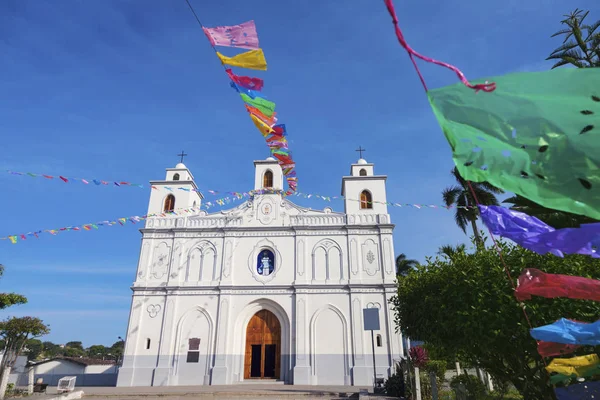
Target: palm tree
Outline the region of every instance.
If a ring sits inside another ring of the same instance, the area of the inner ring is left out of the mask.
[[[419,265],[418,261],[411,259],[407,259],[407,256],[403,253],[402,253],[396,257],[396,265],[397,275],[406,276],[408,273]]]
[[[588,25],[583,23],[589,12],[577,9],[570,14],[564,15],[565,19],[561,23],[567,26],[551,36],[554,37],[561,35],[565,35],[562,46],[556,49],[546,60],[558,60],[551,69],[564,65],[570,64],[578,68],[600,67],[600,32],[595,32],[600,26],[600,20]]]
[[[588,223],[599,222],[595,220],[585,216],[547,208],[519,195],[516,195],[503,201],[503,203],[507,203],[512,204],[511,209],[536,217],[556,229],[572,227],[578,227],[582,224]]]
[[[437,253],[439,255],[445,256],[449,259],[451,259],[458,254],[466,252],[466,245],[464,244],[459,244],[456,246],[448,245],[444,245],[440,247]]]
[[[497,188],[487,182],[482,182],[478,183],[474,182],[470,183],[477,200],[474,198],[468,183],[460,174],[456,166],[451,172],[458,184],[444,189],[442,193],[443,200],[447,207],[456,206],[455,219],[456,224],[466,233],[466,226],[470,223],[477,242],[480,245],[482,240],[477,228],[476,221],[479,214],[477,207],[477,203],[484,205],[500,205],[495,195],[505,193],[502,189]]]

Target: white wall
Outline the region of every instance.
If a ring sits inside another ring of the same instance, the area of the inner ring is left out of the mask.
[[[392,227],[385,204],[349,217],[326,208],[322,211],[300,208],[277,194],[256,196],[233,209],[216,213],[168,218],[149,218],[144,229],[128,329],[123,367],[119,371],[119,386],[227,384],[243,381],[246,327],[251,317],[263,308],[273,312],[279,320],[282,330],[280,379],[289,383],[306,384],[371,385],[373,377],[371,335],[363,330],[362,309],[368,306],[379,308],[382,346],[375,349],[377,373],[387,376],[393,365],[393,360],[402,354],[401,336],[395,332],[392,312],[388,303],[395,290],[395,271]],[[373,170],[369,167],[367,180],[346,182],[346,189],[359,193],[366,184],[374,194],[374,200],[385,201],[385,178],[372,176]],[[269,276],[259,276],[256,267],[258,254],[266,247],[275,253],[275,271]],[[201,338],[201,356],[198,363],[186,363],[188,338]],[[260,180],[264,165],[258,162],[256,180]]]

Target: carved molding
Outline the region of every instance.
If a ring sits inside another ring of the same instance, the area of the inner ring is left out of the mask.
[[[300,239],[297,244],[297,271],[299,276],[303,276],[305,272],[305,244],[303,239]]]
[[[367,239],[362,245],[362,259],[363,271],[367,273],[367,275],[371,276],[375,276],[380,269],[379,262],[379,256],[378,247],[375,241],[371,239]]]

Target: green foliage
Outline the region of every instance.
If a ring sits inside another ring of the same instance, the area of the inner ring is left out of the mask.
[[[83,346],[81,341],[70,341],[65,344],[65,347],[73,349],[84,350]]]
[[[62,354],[63,349],[58,345],[48,341],[42,342],[43,346],[43,357],[46,358],[53,358],[57,356]]]
[[[440,360],[429,360],[425,366],[424,370],[428,372],[432,372],[435,374],[438,384],[439,388],[445,379],[445,374],[447,369],[447,365],[446,361]]]
[[[600,20],[595,22],[590,25],[583,23],[590,11],[583,12],[582,10],[577,9],[570,14],[565,15],[565,19],[560,22],[566,27],[552,35],[552,37],[564,35],[563,44],[550,55],[546,60],[559,60],[553,65],[553,69],[557,67],[569,64],[579,68],[600,67],[600,32],[596,32],[600,26]]]
[[[397,324],[408,337],[417,337],[449,354],[460,354],[463,359],[482,368],[499,380],[509,382],[527,399],[536,400],[554,399],[554,393],[547,383],[548,376],[541,358],[537,352],[536,342],[529,335],[529,327],[520,304],[514,298],[514,292],[496,250],[492,248],[481,248],[474,254],[461,253],[452,259],[428,258],[426,263],[398,282],[398,293],[392,300]],[[498,241],[505,262],[514,280],[527,267],[539,268],[548,273],[573,275],[600,279],[600,261],[585,256],[571,255],[561,258],[551,255],[541,255]],[[527,310],[533,327],[549,324],[562,317],[589,322],[595,321],[600,313],[600,303],[583,300],[534,298],[527,302]]]
[[[486,393],[485,386],[477,376],[470,375],[464,374],[451,378],[450,386],[455,392],[458,390],[461,383],[466,391],[466,400],[482,400],[486,397]]]
[[[477,203],[485,205],[499,205],[498,201],[495,195],[505,193],[500,189],[486,182],[477,183],[472,181],[470,185],[461,175],[455,166],[451,172],[458,184],[447,188],[442,193],[443,200],[446,206],[456,206],[455,217],[456,224],[466,233],[466,226],[470,223],[475,236],[479,241],[479,232],[477,231],[475,222],[478,218],[479,212],[476,206]],[[471,191],[471,186],[477,198],[476,202]]]
[[[106,355],[110,352],[109,349],[102,345],[92,345],[87,349],[87,353],[88,357],[93,358],[101,358]]]
[[[401,397],[405,396],[405,380],[403,371],[397,366],[395,373],[388,378],[384,383],[385,393],[390,396],[395,397]]]
[[[3,321],[0,321],[0,336],[4,341],[5,345],[4,350],[4,355],[0,363],[0,371],[2,374],[6,373],[6,368],[13,366],[17,358],[21,353],[25,345],[29,339],[41,336],[49,333],[49,327],[44,324],[40,319],[31,317],[11,317]]]
[[[395,259],[396,267],[396,271],[397,275],[404,276],[414,269],[418,264],[417,260],[408,259],[404,253],[402,253]]]
[[[25,304],[27,303],[27,298],[24,296],[18,294],[12,293],[0,293],[0,309],[4,309],[14,305]]]
[[[37,339],[29,339],[26,343],[26,348],[25,355],[27,355],[29,361],[35,360],[38,359],[43,352],[43,344],[41,340]]]

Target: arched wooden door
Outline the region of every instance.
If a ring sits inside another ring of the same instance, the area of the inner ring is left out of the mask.
[[[278,379],[280,375],[281,341],[281,327],[279,321],[275,315],[267,310],[261,310],[252,317],[247,326],[244,368],[244,379]]]

